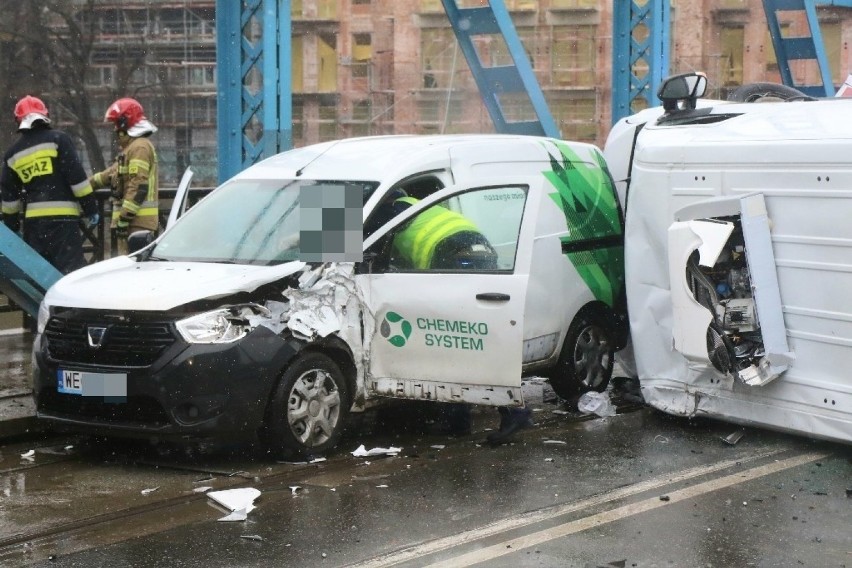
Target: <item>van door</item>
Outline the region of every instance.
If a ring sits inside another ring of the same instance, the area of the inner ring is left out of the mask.
[[[533,206],[530,185],[520,182],[478,187],[449,187],[410,207],[364,243],[372,267],[364,290],[369,322],[365,324],[369,354],[366,387],[369,394],[386,396],[498,405],[522,405],[520,389],[524,309],[528,280],[533,223],[524,214],[538,210]],[[434,229],[455,226],[458,231],[450,235],[429,230],[429,219]],[[405,249],[413,251],[414,261]]]
[[[676,221],[668,229],[670,283],[672,296],[674,348],[691,361],[707,364],[749,386],[763,386],[777,378],[791,365],[796,356],[789,350],[766,207],[762,193],[738,197],[714,199],[690,205],[675,212]]]

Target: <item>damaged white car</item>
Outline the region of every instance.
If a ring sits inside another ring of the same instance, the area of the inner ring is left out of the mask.
[[[320,452],[336,444],[349,414],[387,397],[498,405],[522,405],[521,376],[533,372],[548,376],[561,395],[605,388],[612,372],[614,352],[625,343],[622,217],[614,187],[600,152],[594,146],[535,137],[478,135],[474,136],[404,136],[341,140],[289,151],[256,164],[212,192],[147,247],[130,256],[111,259],[69,274],[49,290],[42,305],[34,351],[34,385],[38,416],[59,426],[104,434],[188,438],[262,438],[281,451]],[[317,205],[325,195],[343,195],[344,206]],[[445,247],[449,233],[470,236]]]
[[[604,150],[626,210],[625,265],[630,324],[636,370],[646,402],[666,412],[686,416],[703,415],[852,443],[852,294],[852,227],[847,218],[851,206],[852,99],[812,99],[783,86],[761,85],[744,87],[727,102],[701,100],[707,81],[701,73],[690,73],[668,79],[659,89],[664,108],[647,109],[616,124]],[[752,102],[762,93],[776,102]]]

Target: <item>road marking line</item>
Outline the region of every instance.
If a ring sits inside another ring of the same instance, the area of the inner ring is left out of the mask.
[[[788,450],[786,447],[779,447],[756,454],[746,455],[655,477],[639,483],[623,487],[598,495],[567,504],[559,505],[518,515],[448,537],[441,538],[357,563],[348,568],[383,568],[391,566],[511,530],[534,524],[562,515],[641,493],[667,485],[681,482],[735,466],[774,456]]]
[[[655,497],[592,515],[551,528],[506,541],[430,565],[425,568],[435,568],[468,567],[550,541],[605,524],[703,495],[708,493],[825,458],[830,454],[808,453],[721,477],[668,493],[669,500],[665,501]]]

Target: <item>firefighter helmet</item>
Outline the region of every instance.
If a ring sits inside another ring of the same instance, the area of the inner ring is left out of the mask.
[[[132,98],[121,98],[112,103],[107,110],[105,114],[104,121],[113,123],[117,130],[127,131],[141,121],[146,119],[142,105],[136,100]]]
[[[117,132],[126,132],[128,136],[133,138],[148,135],[157,131],[157,128],[145,117],[142,105],[136,100],[132,98],[123,98],[117,100],[109,106],[105,114],[104,121],[113,123]]]
[[[30,129],[35,121],[40,120],[47,124],[51,123],[48,117],[48,109],[42,100],[33,96],[27,95],[20,99],[15,105],[14,114],[20,130]]]

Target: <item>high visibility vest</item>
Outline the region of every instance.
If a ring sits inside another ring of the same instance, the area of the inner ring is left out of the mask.
[[[398,234],[394,240],[394,247],[413,264],[415,268],[426,269],[430,267],[437,246],[448,237],[463,232],[471,232],[480,233],[478,227],[462,215],[440,206],[434,206],[424,210],[410,221],[408,227]],[[404,197],[396,200],[413,205],[419,201],[415,198]]]

